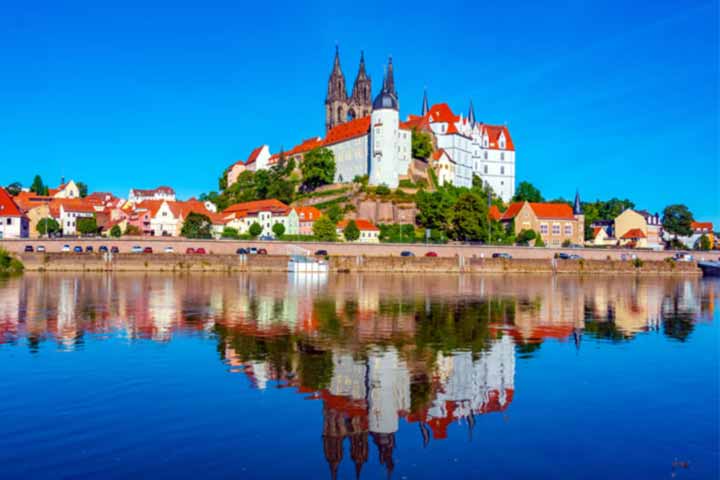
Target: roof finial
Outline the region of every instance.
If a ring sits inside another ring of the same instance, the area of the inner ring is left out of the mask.
[[[427,89],[428,88],[424,87],[424,92],[422,106],[422,111],[421,115],[423,116],[427,115],[429,111],[429,107],[427,93]]]

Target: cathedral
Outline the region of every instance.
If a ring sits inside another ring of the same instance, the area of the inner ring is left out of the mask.
[[[327,97],[325,101],[326,113],[326,132],[336,126],[345,122],[370,115],[372,104],[372,87],[371,80],[366,71],[363,52],[361,54],[358,72],[352,90],[351,96],[348,98],[344,75],[340,65],[339,50],[336,45],[336,49],[333,68],[328,83]]]

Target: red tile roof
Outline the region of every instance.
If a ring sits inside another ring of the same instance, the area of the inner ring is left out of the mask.
[[[630,239],[635,240],[643,238],[646,238],[646,236],[641,229],[635,228],[636,229],[631,229],[621,236],[621,239]]]
[[[251,153],[247,160],[245,162],[246,165],[249,165],[255,162],[256,160],[263,148],[263,146],[262,146],[255,148]]]
[[[691,222],[691,228],[694,230],[707,230],[708,232],[712,232],[713,230],[713,223],[711,222]]]
[[[538,203],[528,202],[536,217],[543,219],[558,219],[575,220],[571,206],[565,203]],[[514,218],[525,204],[525,202],[513,202],[502,216],[502,220],[509,220]]]
[[[600,232],[604,230],[602,227],[594,227],[593,232],[593,238],[596,238]]]
[[[136,196],[151,197],[156,194],[159,193],[170,195],[174,195],[175,191],[170,187],[164,186],[160,186],[154,189],[132,189],[132,193]]]
[[[499,141],[501,134],[504,134],[506,143],[505,144],[505,150],[514,151],[514,145],[507,126],[498,126],[483,124],[481,128],[483,133],[487,133],[489,142],[489,148],[494,149],[500,149],[499,145]]]
[[[241,216],[256,215],[262,211],[269,211],[275,215],[285,215],[289,212],[290,207],[276,199],[268,199],[266,200],[259,200],[255,201],[238,203],[230,206],[223,211],[223,215],[232,214],[236,214],[236,216]]]
[[[360,231],[379,231],[380,229],[368,220],[364,219],[354,219],[355,223]],[[337,223],[337,228],[343,230],[346,228],[350,220],[342,220]]]
[[[365,135],[369,133],[371,119],[369,115],[365,117],[361,117],[339,125],[331,129],[327,134],[323,144],[326,146],[345,141]]]
[[[498,221],[502,218],[502,214],[499,209],[496,205],[492,205],[489,209],[488,214],[489,218],[494,221]]]
[[[294,207],[294,211],[295,210],[301,222],[314,221],[318,219],[322,214],[320,210],[315,207],[311,206],[304,206],[302,207]]]
[[[514,218],[518,214],[520,210],[523,206],[525,202],[514,202],[509,205],[508,209],[504,212],[501,219],[504,220],[510,220]]]
[[[48,204],[53,201],[53,197],[47,196],[38,195],[32,192],[20,191],[13,199],[16,204],[24,211],[27,211],[31,209],[41,205]]]
[[[0,217],[20,217],[24,215],[21,210],[15,202],[12,197],[4,188],[0,187]]]
[[[315,137],[303,140],[301,143],[285,153],[286,156],[291,156],[307,152],[315,148],[321,147],[323,144],[322,138],[318,137]]]
[[[432,106],[428,112],[428,117],[431,122],[443,122],[453,124],[459,120],[459,116],[455,115],[450,108],[447,103],[440,103]]]
[[[93,205],[83,199],[55,199],[51,204],[56,204],[58,209],[62,207],[64,211],[68,212],[89,213],[95,213],[95,209]]]

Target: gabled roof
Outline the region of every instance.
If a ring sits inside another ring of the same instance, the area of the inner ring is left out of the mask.
[[[514,151],[514,145],[507,126],[497,126],[485,124],[481,124],[481,131],[483,134],[487,133],[488,139],[488,148],[493,149],[500,149],[499,142],[501,135],[504,134],[505,140],[505,150]]]
[[[323,144],[322,138],[318,137],[312,137],[314,138],[305,139],[301,143],[285,153],[286,156],[290,156],[299,154],[307,152],[315,148],[321,147]]]
[[[256,215],[260,212],[265,211],[269,211],[274,214],[281,215],[285,215],[290,211],[290,207],[276,199],[268,199],[266,200],[259,200],[255,201],[238,203],[230,206],[223,211],[223,215],[232,214],[236,214],[236,216],[251,216]]]
[[[621,239],[630,239],[634,240],[644,238],[646,238],[646,236],[641,229],[637,228],[636,228],[628,230],[625,234],[621,235]]]
[[[264,146],[265,145],[261,145],[253,150],[250,154],[248,158],[245,162],[245,165],[249,165],[255,162],[256,161]]]
[[[62,207],[63,210],[67,212],[86,213],[95,213],[95,209],[93,205],[83,199],[56,199],[50,204],[57,204],[58,208]]]
[[[364,219],[354,219],[355,223],[360,231],[379,231],[380,229],[368,220]],[[346,228],[350,220],[342,220],[337,223],[337,228],[343,230]]]
[[[0,217],[22,217],[23,215],[21,210],[15,202],[12,197],[4,188],[0,187]]]
[[[502,218],[502,214],[499,209],[496,205],[491,205],[488,211],[488,215],[490,219],[494,221],[498,221]]]
[[[713,229],[713,223],[711,222],[691,222],[691,228],[694,230],[706,230],[712,233]]]
[[[502,220],[509,220],[514,218],[521,210],[525,203],[528,203],[533,211],[536,217],[540,219],[558,219],[575,220],[572,209],[567,203],[544,203],[522,202],[513,202],[502,216]]]
[[[170,187],[164,186],[160,186],[154,189],[131,189],[131,193],[136,196],[146,197],[150,197],[154,195],[159,193],[169,195],[174,195],[175,191]]]
[[[328,131],[325,139],[323,143],[325,146],[330,145],[366,135],[369,133],[371,118],[369,115],[364,117],[358,118],[345,123],[340,124]]]
[[[298,215],[300,221],[314,221],[318,219],[322,214],[320,210],[315,207],[311,206],[302,206],[300,207],[295,207],[293,208]]]

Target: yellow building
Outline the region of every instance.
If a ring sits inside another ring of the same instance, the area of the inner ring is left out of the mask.
[[[615,218],[614,223],[615,235],[619,240],[621,245],[632,246],[638,248],[651,248],[655,249],[661,247],[661,228],[659,215],[654,215],[642,210],[638,211],[631,209],[627,209]]]

